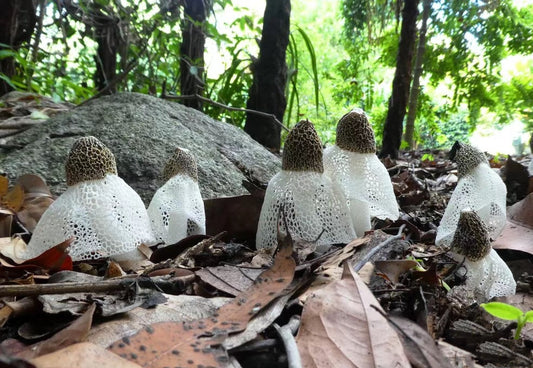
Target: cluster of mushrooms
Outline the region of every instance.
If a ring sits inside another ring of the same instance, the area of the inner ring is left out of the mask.
[[[164,184],[155,194],[147,210],[136,192],[118,177],[115,159],[110,150],[95,137],[82,137],[74,143],[66,163],[67,190],[48,208],[37,225],[24,257],[30,259],[73,236],[70,253],[73,260],[88,260],[106,257],[133,259],[139,256],[138,245],[172,244],[189,235],[205,233],[205,213],[199,188],[196,161],[188,150],[177,148],[163,170]],[[313,124],[307,120],[299,121],[287,136],[282,159],[282,170],[271,179],[268,185],[260,216],[256,238],[256,248],[275,249],[278,231],[290,233],[292,237],[313,245],[318,253],[326,252],[332,244],[346,244],[371,229],[371,218],[396,220],[400,215],[389,174],[377,156],[374,134],[364,110],[354,109],[339,120],[335,145],[324,150]],[[516,284],[508,267],[492,248],[490,241],[498,236],[506,222],[506,188],[499,176],[491,169],[484,154],[470,145],[455,143],[450,155],[457,163],[459,180],[438,229],[436,244],[450,250],[465,271],[466,287],[472,290],[475,300],[484,301],[492,297],[514,294]]]

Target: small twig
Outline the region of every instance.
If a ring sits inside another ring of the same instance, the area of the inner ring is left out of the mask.
[[[8,130],[15,129],[19,130],[22,129],[26,129],[44,122],[45,121],[47,120],[44,119],[40,119],[38,120],[27,121],[29,120],[22,121],[6,121],[2,123],[0,123],[0,130]]]
[[[245,112],[261,116],[270,118],[274,121],[283,129],[288,132],[289,130],[283,123],[278,120],[274,114],[267,113],[255,110],[228,106],[197,94],[191,95],[172,96],[170,95],[162,94],[161,98],[165,99],[174,100],[186,100],[197,99],[203,102],[211,104],[211,105],[225,109],[229,111],[234,111]]]
[[[69,282],[61,283],[39,284],[17,285],[0,285],[0,297],[11,296],[21,297],[28,296],[34,296],[51,294],[86,293],[109,292],[125,290],[131,287],[132,283],[143,280],[148,280],[151,282],[143,282],[143,287],[147,287],[157,288],[160,286],[166,287],[173,278],[166,276],[158,276],[150,278],[145,277],[141,278],[137,277],[131,278],[121,278],[92,282]],[[180,282],[177,278],[175,281]]]
[[[289,324],[280,327],[277,323],[273,323],[273,326],[277,332],[281,339],[286,350],[288,367],[291,368],[302,368],[301,359],[296,342]]]
[[[402,224],[399,229],[397,235],[391,237],[387,239],[381,243],[376,246],[368,253],[354,266],[354,270],[357,272],[378,252],[391,242],[395,240],[399,239],[402,237],[402,233],[405,227],[405,224]]]

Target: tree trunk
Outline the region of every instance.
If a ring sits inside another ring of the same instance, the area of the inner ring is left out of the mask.
[[[31,37],[37,20],[36,13],[36,6],[32,0],[0,0],[0,43],[10,46],[7,47],[0,45],[0,50],[11,49],[17,51],[23,43],[31,41]],[[0,60],[0,73],[4,74],[6,77],[11,78],[16,74],[16,67],[14,57],[7,57]],[[0,78],[0,96],[14,89],[4,80]]]
[[[419,34],[416,59],[412,84],[409,99],[409,104],[405,130],[404,139],[407,143],[409,148],[415,148],[414,131],[415,122],[418,104],[418,98],[420,94],[420,80],[423,70],[423,64],[426,44],[427,22],[431,12],[431,4],[432,0],[423,0],[423,9],[422,22]]]
[[[180,65],[180,71],[181,95],[202,95],[205,86],[204,69],[205,30],[205,24],[210,6],[210,0],[185,0],[184,13],[185,17],[182,27],[182,43],[180,49],[181,54]],[[198,110],[202,111],[202,101],[195,99],[190,99],[183,102],[186,106],[192,107]]]
[[[418,13],[418,0],[405,0],[402,12],[402,20],[396,69],[392,87],[392,92],[389,103],[387,116],[385,122],[382,145],[382,149],[380,153],[380,157],[384,157],[388,155],[392,158],[397,158],[401,143],[403,127],[403,120],[405,116],[409,93],[411,78],[412,66],[416,37],[416,24]]]
[[[117,89],[116,84],[110,85],[108,84],[116,77],[117,57],[120,40],[120,35],[118,27],[118,19],[116,20],[111,17],[101,17],[102,21],[96,24],[95,25],[95,39],[98,45],[96,57],[94,57],[96,66],[96,70],[94,76],[95,86],[99,91],[106,89],[105,94],[111,94],[115,93]]]
[[[247,108],[273,114],[282,122],[286,106],[285,88],[287,80],[286,49],[289,41],[291,0],[267,0],[266,4],[259,57],[252,67],[253,75],[253,82],[249,92],[249,98],[247,102]],[[279,152],[281,144],[281,126],[271,118],[259,116],[255,114],[247,113],[245,126],[244,130],[254,139],[273,152]]]

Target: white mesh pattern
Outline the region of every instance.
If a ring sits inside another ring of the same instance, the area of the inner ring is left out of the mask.
[[[468,208],[476,212],[487,228],[489,236],[493,240],[497,238],[502,231],[506,223],[506,189],[505,185],[497,173],[492,170],[486,163],[481,163],[469,173],[460,178],[447,206],[438,228],[436,239],[436,244],[440,246],[449,246],[453,238],[457,225],[461,211]]]
[[[483,302],[495,297],[511,295],[515,294],[516,290],[516,283],[513,277],[512,273],[507,265],[501,258],[493,248],[490,253],[479,261],[473,262],[466,259],[463,266],[467,269],[466,276],[465,285],[468,289],[473,290],[475,295],[480,299],[484,298],[484,300],[478,300],[478,302]]]
[[[362,222],[370,224],[370,219],[363,221],[357,218],[366,212],[372,217],[395,220],[400,216],[390,177],[385,167],[374,153],[361,153],[346,151],[335,145],[324,149],[324,167],[325,173],[333,182],[341,187],[347,199],[352,214],[355,229],[359,237],[371,227],[360,229],[361,225],[357,224]]]
[[[35,257],[71,237],[76,237],[69,249],[69,253],[74,261],[96,259],[121,254],[135,250],[142,243],[150,245],[155,242],[146,210],[140,196],[120,178],[113,174],[108,174],[102,179],[86,181],[68,187],[66,191],[53,202],[43,215],[36,227],[31,240],[24,255],[27,259]]]
[[[355,238],[355,233],[351,225],[347,207],[341,193],[334,190],[331,181],[323,173],[311,172],[281,171],[272,178],[268,185],[260,216],[256,240],[257,248],[274,247],[277,243],[277,229],[279,224],[280,231],[286,232],[281,213],[282,208],[285,215],[289,231],[293,239],[299,239],[314,242],[324,229],[324,232],[317,241],[317,252],[325,252],[331,244],[340,243],[347,243]]]
[[[530,177],[533,176],[533,155],[530,156],[531,160],[529,164],[528,169],[529,175]]]
[[[148,212],[156,238],[167,245],[175,243],[184,238],[190,235],[199,234],[205,234],[205,210],[198,183],[188,175],[178,174],[168,180],[154,195],[148,208]]]

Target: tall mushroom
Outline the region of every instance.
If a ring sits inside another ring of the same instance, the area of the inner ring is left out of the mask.
[[[478,302],[484,302],[494,297],[510,295],[515,294],[516,288],[516,283],[510,270],[506,264],[491,246],[489,236],[485,225],[476,212],[468,209],[461,211],[457,226],[457,230],[454,235],[451,245],[452,256],[459,262],[466,271],[464,274],[465,280],[465,288],[473,297]]]
[[[463,209],[468,208],[476,212],[484,223],[491,239],[495,240],[502,231],[506,223],[506,187],[499,175],[491,169],[484,153],[469,145],[456,142],[450,152],[450,158],[456,161],[459,179],[439,225],[436,238],[436,244],[442,246],[448,246],[451,242],[455,233],[460,214]]]
[[[205,215],[204,206],[198,184],[197,165],[195,159],[187,149],[177,148],[165,166],[163,173],[164,185],[157,190],[148,208],[148,212],[155,235],[158,239],[168,245],[174,243],[190,235],[199,234],[205,234]]]
[[[336,185],[340,186],[346,198],[355,230],[358,236],[362,236],[364,232],[370,230],[372,217],[395,220],[400,216],[390,177],[386,169],[376,154],[376,147],[374,133],[366,115],[362,109],[354,109],[339,120],[337,127],[336,145],[327,148],[324,152],[324,166],[325,172]]]
[[[282,160],[282,170],[271,179],[268,185],[260,216],[256,239],[257,248],[276,247],[278,226],[282,231],[289,231],[293,239],[300,239],[310,242],[316,242],[318,252],[325,252],[332,244],[341,243],[348,243],[356,237],[348,213],[348,209],[340,191],[335,189],[330,179],[323,174],[323,162],[321,142],[311,122],[307,120],[301,120],[289,133],[285,143]],[[285,220],[289,229],[284,229]]]
[[[78,139],[71,149],[66,164],[67,190],[57,198],[45,212],[37,225],[24,255],[27,259],[35,257],[56,245],[72,237],[76,238],[69,247],[69,253],[73,260],[89,260],[105,257],[121,255],[126,257],[135,256],[139,245],[156,243],[146,209],[139,195],[118,176],[115,159],[111,151],[95,137],[90,136]]]

